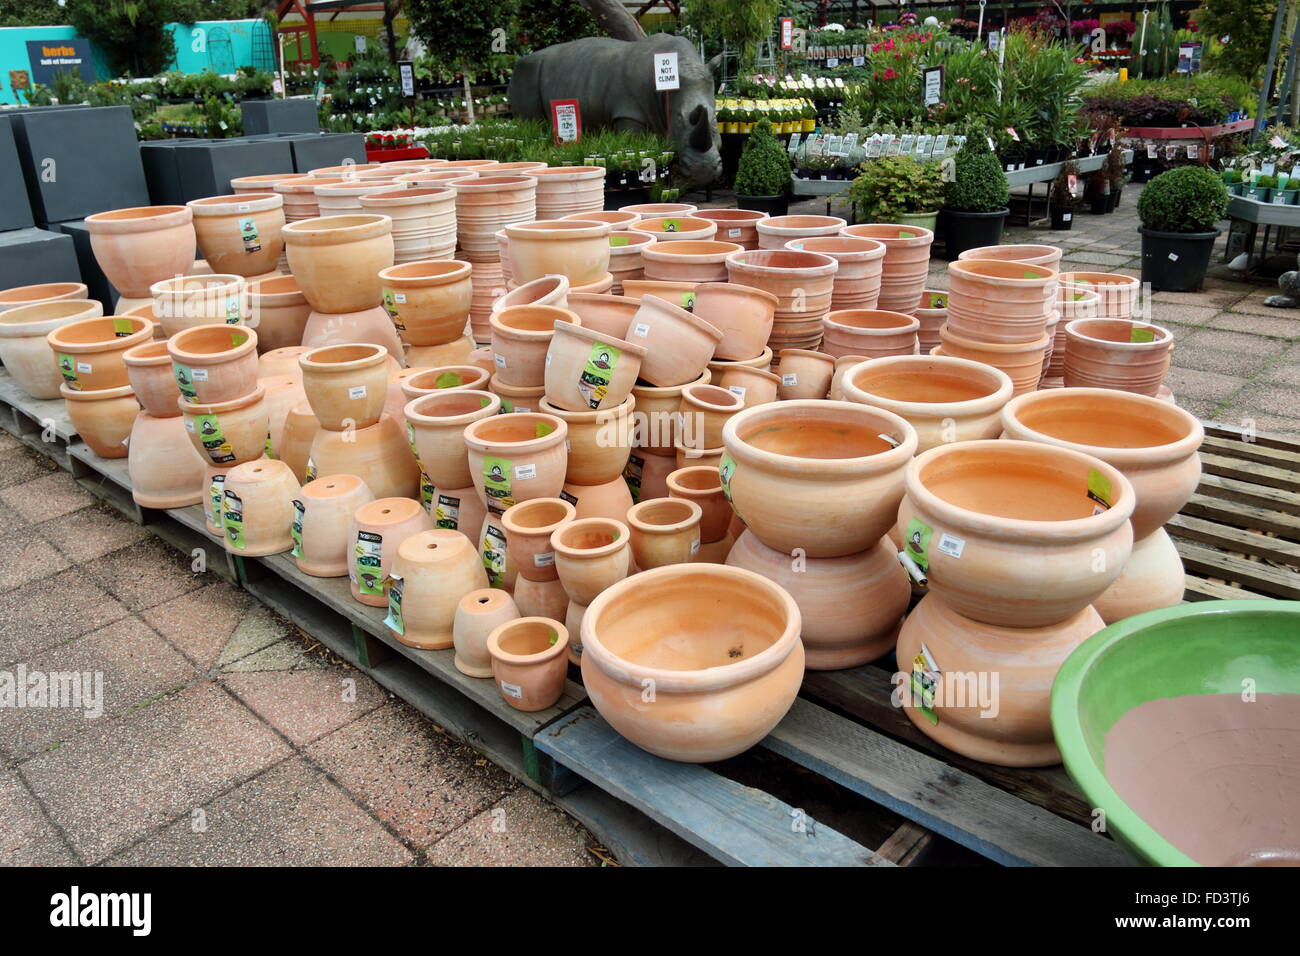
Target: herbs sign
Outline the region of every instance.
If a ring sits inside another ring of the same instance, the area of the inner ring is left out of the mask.
[[[670,91],[680,89],[680,81],[678,67],[678,54],[674,52],[654,53],[655,87],[656,91]]]

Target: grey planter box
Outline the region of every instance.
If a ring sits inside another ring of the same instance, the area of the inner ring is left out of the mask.
[[[63,233],[34,227],[0,232],[0,290],[18,286],[43,283],[82,281],[72,239]]]
[[[0,116],[0,231],[30,227],[35,224],[9,117]]]
[[[207,143],[212,141],[192,137],[140,142],[139,147],[148,189],[150,203],[154,205],[183,205],[182,191],[176,156],[176,148],[182,145]]]
[[[364,135],[357,133],[327,133],[314,136],[296,136],[287,140],[292,145],[294,170],[301,173],[306,173],[313,169],[344,164],[348,160],[361,164],[366,162]]]
[[[255,139],[239,138],[182,144],[173,149],[181,202],[218,195],[227,195],[233,192],[229,182],[234,178],[252,175],[288,173],[293,171],[291,140],[267,137]]]
[[[57,229],[71,239],[82,282],[86,284],[89,297],[103,303],[106,315],[115,309],[119,296],[101,269],[91,249],[90,235],[83,219],[74,221],[51,224],[50,229]]]
[[[252,135],[276,133],[319,133],[319,120],[317,104],[314,98],[295,99],[245,100],[241,102],[244,135]]]

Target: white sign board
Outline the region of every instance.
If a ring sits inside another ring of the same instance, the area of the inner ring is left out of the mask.
[[[415,94],[414,64],[410,61],[399,61],[398,66],[402,95],[407,98],[412,98]]]
[[[680,81],[678,69],[678,54],[674,52],[654,54],[655,87],[656,91],[668,91],[680,89]]]

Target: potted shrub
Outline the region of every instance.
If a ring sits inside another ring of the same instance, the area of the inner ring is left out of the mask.
[[[998,160],[988,145],[988,137],[980,130],[971,130],[954,160],[951,178],[944,186],[944,208],[946,256],[949,261],[957,259],[960,253],[968,249],[999,244],[1008,210],[1009,190],[1007,180]]]
[[[1182,167],[1164,172],[1146,185],[1138,202],[1142,241],[1142,281],[1151,283],[1154,290],[1177,291],[1198,291],[1201,287],[1219,231],[1215,226],[1226,213],[1228,199],[1226,190],[1220,179],[1207,169],[1198,165]]]
[[[1242,183],[1240,170],[1234,167],[1230,167],[1222,171],[1222,180],[1227,188],[1230,195],[1240,195],[1242,191]]]
[[[944,188],[942,167],[936,162],[920,162],[904,156],[893,156],[866,161],[862,166],[850,189],[850,197],[856,210],[860,210],[865,222],[910,223],[934,230],[942,201]]]
[[[742,153],[734,182],[734,190],[739,208],[766,212],[773,216],[786,215],[788,211],[788,193],[791,174],[787,151],[776,139],[770,123],[765,120],[755,124]]]
[[[1051,229],[1056,230],[1068,230],[1072,228],[1073,217],[1080,198],[1076,194],[1079,170],[1077,165],[1072,160],[1063,164],[1062,168],[1051,184],[1049,194],[1049,202],[1051,218]]]

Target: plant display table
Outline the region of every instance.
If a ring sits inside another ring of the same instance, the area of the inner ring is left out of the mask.
[[[1263,226],[1262,250],[1265,255],[1273,238],[1273,230],[1277,228],[1276,243],[1279,247],[1287,230],[1300,228],[1300,206],[1261,202],[1244,196],[1230,196],[1227,214],[1230,223],[1229,248],[1232,248],[1232,233],[1239,232],[1244,234],[1242,249],[1248,256],[1247,277],[1257,277],[1255,251],[1259,228]],[[1267,278],[1259,274],[1260,279]]]

